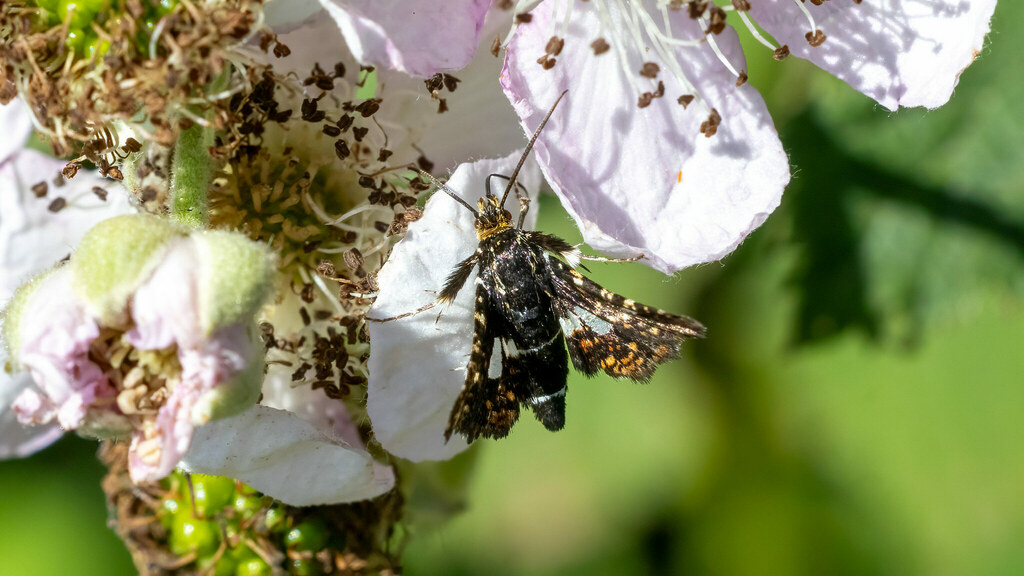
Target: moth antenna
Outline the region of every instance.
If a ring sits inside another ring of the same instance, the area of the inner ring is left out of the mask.
[[[416,166],[410,165],[409,168],[415,170],[421,176],[426,178],[435,186],[444,192],[472,212],[475,216],[479,215],[478,211],[472,206],[464,200],[445,184],[437,179],[429,173]]]
[[[544,127],[552,115],[555,109],[568,90],[564,90],[556,100],[534,132],[518,163],[509,180],[509,182],[502,196],[500,205],[503,207],[506,200],[511,190],[515,187],[517,176],[525,162],[535,143]]]

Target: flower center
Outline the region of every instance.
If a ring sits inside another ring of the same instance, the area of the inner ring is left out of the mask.
[[[157,423],[157,415],[181,379],[182,369],[178,360],[176,344],[162,350],[140,350],[128,343],[124,329],[104,328],[90,346],[89,357],[103,372],[112,390],[112,396],[96,399],[93,408],[116,408],[120,422],[115,424],[127,424],[128,429],[141,431],[142,439],[138,446],[137,454],[146,464],[155,465],[159,463],[162,447],[161,433]],[[101,426],[111,424],[101,417],[96,422]]]

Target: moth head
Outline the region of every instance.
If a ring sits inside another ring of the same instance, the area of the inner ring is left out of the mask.
[[[478,201],[478,214],[474,223],[478,236],[478,240],[482,240],[492,235],[512,227],[512,216],[510,212],[503,207],[498,197],[494,195],[488,194]]]

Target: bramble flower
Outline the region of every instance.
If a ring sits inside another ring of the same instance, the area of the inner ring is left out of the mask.
[[[115,191],[108,192],[103,181],[85,173],[67,182],[59,176],[63,162],[35,151],[22,149],[31,131],[31,122],[22,106],[16,102],[0,108],[0,125],[6,136],[0,143],[0,307],[5,305],[19,285],[66,256],[96,220],[131,212],[126,196]],[[26,456],[50,444],[62,435],[57,424],[27,427],[20,425],[11,406],[22,392],[31,386],[32,378],[26,373],[11,374],[0,370],[0,459]],[[0,364],[7,364],[7,352],[0,346]],[[105,202],[97,193],[107,197]],[[56,182],[49,181],[56,175]]]
[[[131,435],[129,466],[135,481],[155,480],[168,474],[189,448],[195,427],[238,412],[255,403],[260,390],[262,368],[251,318],[266,296],[272,263],[262,248],[233,233],[215,232],[187,235],[184,230],[163,219],[141,215],[127,215],[104,220],[87,233],[69,261],[38,276],[17,290],[4,312],[4,338],[12,363],[31,372],[35,387],[23,390],[12,406],[22,424],[47,424],[56,420],[62,428],[101,438]]]
[[[368,365],[370,373],[367,408],[378,442],[393,455],[415,461],[448,459],[469,446],[460,435],[445,443],[444,432],[452,406],[464,383],[474,312],[474,291],[466,286],[449,306],[388,323],[370,323],[371,350]],[[378,274],[379,294],[368,315],[372,318],[386,318],[415,310],[432,301],[455,266],[474,252],[477,246],[474,215],[447,195],[442,193],[432,195],[425,206],[422,218],[410,225],[405,237],[396,246]],[[504,158],[480,160],[459,166],[446,184],[473,206],[483,195],[484,183],[489,174],[510,174],[521,156],[521,151]],[[534,200],[533,207],[527,214],[526,227],[532,229],[536,221],[536,200],[541,180],[537,165],[529,160],[518,178]],[[507,207],[516,221],[519,206],[513,200]],[[475,269],[466,284],[472,286]],[[500,370],[500,362],[493,362],[492,367]]]
[[[665,0],[638,2],[547,0],[520,0],[515,7],[517,27],[509,38],[501,84],[527,132],[536,126],[558,94],[568,88],[569,96],[536,145],[536,157],[548,181],[577,222],[588,245],[614,256],[643,255],[646,263],[665,272],[725,257],[774,210],[789,179],[788,163],[766,107],[757,92],[746,83],[746,63],[733,25],[739,20],[778,59],[790,54],[809,59],[894,111],[899,106],[939,106],[949,98],[960,74],[981,49],[996,0],[974,2],[885,0],[864,1],[734,0],[724,8],[708,1]],[[777,45],[760,33],[758,25],[783,45]]]

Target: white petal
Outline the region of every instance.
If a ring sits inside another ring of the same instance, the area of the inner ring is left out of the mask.
[[[451,305],[443,309],[433,309],[411,317],[385,323],[369,322],[371,344],[367,408],[377,440],[392,454],[415,461],[447,459],[464,450],[468,444],[456,435],[446,445],[443,435],[451,409],[465,380],[465,368],[472,342],[474,292],[473,283],[474,273]],[[477,246],[473,214],[443,193],[436,193],[427,201],[422,218],[411,225],[405,238],[395,246],[389,258],[378,274],[379,294],[368,315],[372,318],[384,318],[412,311],[433,301],[456,264],[473,254]],[[498,160],[483,160],[459,166],[448,184],[472,205],[483,195],[484,179],[491,173],[510,174],[520,156],[515,154]],[[540,182],[539,171],[531,161],[527,163],[519,178],[535,199]],[[516,219],[519,207],[513,197],[508,206]],[[501,194],[501,181],[494,178],[495,193]],[[533,220],[535,209],[527,215]],[[532,228],[534,221],[529,221],[526,226]]]
[[[417,0],[414,4],[404,0],[322,0],[323,5],[341,30],[352,52],[360,62],[389,68],[420,77],[428,77],[439,71],[459,70],[470,62],[478,44],[480,31],[492,0]]]
[[[301,26],[308,24],[317,16],[323,16],[323,6],[319,0],[268,0],[263,6],[264,24],[272,29],[278,34],[291,31]]]
[[[262,406],[256,406],[240,415],[212,422],[196,429],[190,450],[180,466],[188,471],[236,478],[262,492],[290,505],[303,506],[352,502],[375,497],[391,489],[394,483],[393,471],[389,467],[376,463],[369,454],[321,431],[292,413]]]
[[[441,93],[449,109],[446,113],[437,113],[439,102],[430,97],[422,80],[382,70],[378,71],[383,100],[380,111],[375,117],[384,125],[391,140],[396,162],[411,162],[416,160],[420,152],[433,163],[435,173],[443,173],[453,169],[459,164],[473,159],[502,157],[525,145],[526,140],[517,118],[503,96],[498,80],[503,60],[490,54],[490,46],[499,30],[503,33],[508,29],[508,13],[494,9],[489,15],[475,56],[468,66],[453,75],[460,80],[455,91]]]
[[[132,212],[127,195],[119,184],[99,178],[90,172],[82,171],[59,189],[51,183],[66,163],[32,150],[24,150],[0,166],[0,302],[10,297],[16,287],[69,254],[88,230],[99,221],[113,216]],[[50,183],[47,198],[37,199],[30,188],[41,181]],[[68,205],[58,212],[48,211],[48,205],[59,196],[65,198]],[[91,189],[96,186],[108,188],[108,200],[104,202],[94,195]]]
[[[611,6],[612,18],[603,35],[609,44],[621,43],[631,75],[627,77],[615,48],[596,57],[590,46],[601,28],[593,2],[575,5],[562,50],[553,69],[545,70],[536,61],[550,38],[552,2],[536,7],[530,24],[520,25],[508,49],[501,83],[527,131],[534,129],[563,90],[569,91],[536,144],[536,157],[548,181],[576,221],[589,245],[613,256],[644,255],[646,264],[666,272],[725,257],[776,208],[789,178],[788,161],[762,98],[750,85],[736,86],[736,80],[705,41],[696,47],[676,47],[678,63],[699,97],[686,108],[676,101],[679,96],[695,92],[684,86],[654,51],[638,52],[617,8]],[[638,89],[630,85],[631,77],[646,91],[654,91],[658,82],[638,76],[642,65],[647,61],[659,63],[666,92],[645,108],[638,108]],[[738,71],[746,68],[736,33],[729,28],[713,39]],[[673,36],[678,39],[702,39],[701,26],[681,12],[670,12]],[[712,107],[723,117],[717,134],[708,139],[698,131]]]
[[[0,460],[27,456],[47,446],[61,437],[62,431],[56,423],[38,426],[25,426],[19,423],[12,407],[13,403],[24,390],[31,388],[32,380],[28,373],[23,373],[12,375],[0,370]],[[6,354],[0,346],[0,366],[8,360]]]
[[[949,100],[961,74],[982,49],[997,0],[866,0],[858,5],[847,1],[828,1],[818,6],[804,3],[828,40],[818,47],[810,46],[804,36],[811,27],[794,0],[759,0],[751,3],[751,14],[764,29],[789,48],[794,55],[810,60],[891,110],[904,106],[938,107]]]
[[[7,159],[24,146],[32,131],[32,124],[30,114],[20,99],[16,99],[5,105],[0,105],[0,130],[5,135],[0,140],[0,164],[4,163]]]
[[[316,63],[326,72],[331,74],[336,63],[342,62],[346,68],[345,80],[352,86],[358,79],[359,65],[351,53],[340,30],[326,10],[320,5],[319,1],[314,0],[317,11],[297,26],[275,26],[279,41],[288,47],[291,52],[288,56],[281,58],[274,56],[272,50],[265,54],[255,43],[245,48],[246,54],[258,62],[271,64],[276,72],[283,75],[294,73],[300,78],[307,78]],[[304,88],[313,96],[319,96],[323,91],[312,86]],[[342,99],[354,99],[354,93],[341,93],[336,90],[335,94]],[[289,3],[294,0],[274,0],[271,5],[281,2]],[[337,82],[336,87],[341,86],[344,82]],[[309,2],[300,2],[305,7]]]
[[[322,390],[313,390],[309,382],[294,387],[290,376],[293,368],[277,364],[269,364],[262,389],[263,395],[261,403],[266,406],[288,411],[295,414],[319,429],[342,439],[351,445],[363,447],[356,424],[342,401],[327,398]]]

